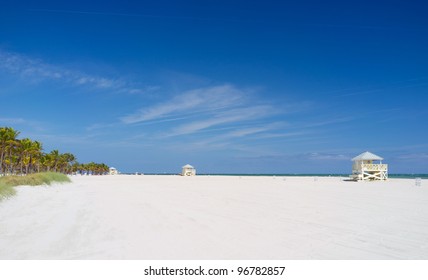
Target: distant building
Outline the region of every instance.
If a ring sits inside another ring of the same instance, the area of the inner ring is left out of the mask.
[[[383,158],[369,152],[365,152],[357,156],[352,159],[353,163],[351,179],[356,180],[387,180],[388,174],[388,164],[382,164]]]
[[[194,176],[196,175],[196,171],[194,167],[188,164],[186,164],[186,165],[182,167],[182,171],[181,175],[184,176]]]
[[[109,170],[109,175],[117,175],[118,173],[117,169],[113,167],[110,167]]]

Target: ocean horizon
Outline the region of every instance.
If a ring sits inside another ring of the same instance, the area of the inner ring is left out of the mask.
[[[303,174],[297,173],[200,173],[196,175],[203,176],[260,176],[283,177],[344,177],[348,178],[350,174],[330,173],[332,174],[320,173],[301,173]],[[415,178],[428,179],[428,174],[404,174],[398,173],[400,174],[388,174],[388,178],[405,179],[413,179]],[[132,173],[127,172],[119,174],[128,175],[133,175],[137,174],[142,175],[179,175],[179,173],[154,173],[134,172]]]

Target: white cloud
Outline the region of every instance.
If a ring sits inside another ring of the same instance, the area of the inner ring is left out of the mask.
[[[192,145],[194,144],[200,147],[212,147],[217,148],[230,143],[230,141],[236,138],[245,138],[252,137],[252,139],[257,139],[253,136],[259,136],[268,131],[274,130],[282,128],[285,124],[277,122],[278,123],[264,124],[266,125],[259,124],[254,126],[250,124],[247,125],[247,127],[241,128],[236,129],[236,127],[228,127],[219,130],[232,130],[229,132],[210,137],[200,141],[193,142]],[[218,130],[220,129],[212,129],[208,131]]]
[[[409,153],[405,154],[402,154],[397,156],[396,158],[400,160],[427,160],[428,158],[428,153]]]
[[[135,94],[136,93],[144,93],[158,88],[156,87],[148,87],[138,88],[128,81],[103,77],[89,74],[59,66],[47,63],[41,60],[10,52],[6,52],[0,49],[0,69],[19,76],[28,81],[34,82],[51,81],[59,81],[74,86],[84,86],[98,89],[111,90]]]
[[[342,118],[337,118],[329,120],[326,120],[314,123],[310,123],[301,125],[301,127],[318,127],[330,125],[340,123],[344,123],[352,121],[358,118],[354,117],[340,117]]]
[[[302,156],[312,160],[350,160],[350,157],[346,155],[342,154],[325,153],[313,152],[315,153],[311,153],[305,154]]]
[[[1,124],[0,126],[5,125],[9,125],[22,124],[27,122],[24,119],[20,118],[0,118],[0,124]]]
[[[226,85],[197,89],[188,91],[174,97],[166,102],[147,108],[143,108],[137,112],[121,118],[122,122],[129,124],[170,117],[172,115],[181,114],[198,113],[206,111],[213,111],[228,107],[238,106],[243,97],[244,93],[240,90],[230,85],[226,84]]]
[[[269,106],[261,105],[259,106],[253,106],[242,108],[233,109],[221,112],[207,118],[182,125],[174,129],[168,136],[173,136],[194,133],[214,126],[251,120],[263,118],[271,114],[273,109]]]
[[[268,131],[272,129],[272,126],[261,126],[257,127],[252,127],[248,128],[240,129],[233,131],[228,134],[231,137],[242,137],[263,132]]]
[[[303,131],[300,131],[296,132],[289,132],[271,133],[264,133],[260,135],[257,136],[258,139],[278,138],[286,138],[300,136],[304,135],[309,134],[309,132]]]
[[[9,126],[29,127],[35,130],[44,130],[46,125],[46,124],[43,123],[38,121],[25,119],[23,118],[19,118],[1,117],[0,115],[0,127]]]
[[[161,138],[192,134],[200,132],[209,132],[215,130],[230,130],[232,125],[237,129],[227,134],[216,134],[222,138],[235,138],[258,133],[269,130],[278,129],[277,124],[273,125],[268,123],[267,118],[285,111],[268,104],[262,99],[257,100],[251,91],[243,90],[229,84],[224,85],[194,89],[177,95],[166,101],[150,107],[145,107],[134,113],[121,118],[121,121],[126,124],[147,124],[163,123],[172,121],[176,122],[173,126],[163,127],[162,133],[158,134]],[[249,121],[258,123],[256,127],[249,126]],[[260,123],[268,124],[261,127]],[[286,106],[287,110],[290,106]]]

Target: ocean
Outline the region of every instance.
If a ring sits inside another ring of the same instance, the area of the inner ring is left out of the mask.
[[[221,174],[223,173],[199,173],[196,175],[205,176],[258,176],[285,177],[283,176],[291,177],[289,176],[298,177],[344,177],[348,178],[350,174],[286,174],[288,173],[280,174],[249,174],[245,173],[239,174],[227,173]],[[414,179],[417,178],[428,179],[428,174],[388,174],[388,178]],[[142,173],[138,172],[138,174],[151,175],[180,175],[177,173]],[[121,173],[127,175],[133,175],[137,173]]]

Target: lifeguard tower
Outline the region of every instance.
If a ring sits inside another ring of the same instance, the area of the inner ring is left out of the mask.
[[[112,175],[117,175],[118,174],[118,170],[116,168],[112,167],[110,167],[109,170],[109,174]]]
[[[383,158],[376,155],[367,151],[357,156],[352,159],[353,162],[352,175],[350,175],[351,179],[356,181],[363,180],[361,181],[372,180],[387,180],[388,174],[388,164],[382,164]]]
[[[196,175],[196,171],[194,167],[188,164],[186,164],[186,165],[182,167],[182,171],[181,175],[184,176],[194,176]]]

